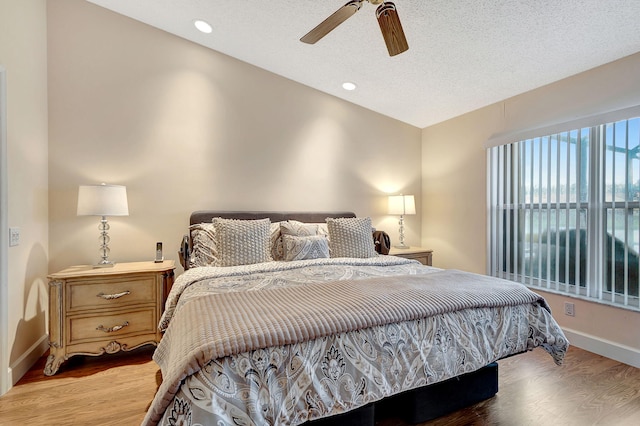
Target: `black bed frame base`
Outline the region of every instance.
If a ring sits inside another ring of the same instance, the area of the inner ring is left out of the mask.
[[[316,420],[305,423],[306,426],[338,426],[342,425],[359,426],[373,426],[377,420],[388,418],[400,418],[406,422],[412,424],[424,422],[453,412],[490,398],[498,392],[498,364],[494,362],[474,372],[469,373],[444,381],[389,397],[375,403],[335,416]]]

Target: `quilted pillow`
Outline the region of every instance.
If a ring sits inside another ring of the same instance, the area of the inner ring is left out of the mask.
[[[271,261],[270,246],[271,226],[269,219],[252,220],[243,220],[214,218],[213,223],[215,231],[214,237],[216,262],[215,260],[215,266],[232,266],[253,264]]]
[[[285,253],[284,260],[287,261],[311,259],[324,258],[329,258],[329,247],[327,238],[321,235],[299,236],[283,234],[284,255]]]
[[[215,249],[214,244],[214,237],[215,231],[213,223],[201,223],[192,225],[189,227],[192,241],[192,251],[189,260],[189,267],[211,266],[215,264],[215,257],[214,253]]]
[[[344,257],[359,258],[367,258],[377,256],[374,243],[372,236],[372,226],[370,217],[363,218],[326,218],[327,228],[328,226],[330,254],[332,258]]]

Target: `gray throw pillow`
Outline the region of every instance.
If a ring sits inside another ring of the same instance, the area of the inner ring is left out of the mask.
[[[214,218],[213,223],[215,231],[215,255],[216,259],[215,266],[230,266],[245,265],[272,261],[270,250],[270,219],[250,220],[243,220]]]
[[[373,239],[371,219],[368,217],[363,218],[326,218],[327,228],[328,226],[330,255],[333,258],[341,257],[362,258],[368,258],[377,256]]]

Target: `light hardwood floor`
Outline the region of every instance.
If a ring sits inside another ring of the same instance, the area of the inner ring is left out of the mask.
[[[499,361],[499,393],[493,398],[422,425],[565,425],[569,426],[598,425],[640,425],[640,370],[582,350],[571,347],[563,366],[556,366],[551,358],[541,349]],[[47,377],[43,374],[44,356],[7,394],[0,398],[0,425],[139,425],[161,379],[158,366],[150,359],[154,348],[150,347],[130,353],[99,357],[75,357],[66,362],[55,376]],[[378,426],[405,426],[401,420],[387,419],[378,422]]]

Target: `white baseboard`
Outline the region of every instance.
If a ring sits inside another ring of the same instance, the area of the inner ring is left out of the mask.
[[[13,363],[9,366],[8,371],[9,382],[11,386],[15,385],[18,381],[38,360],[49,348],[49,337],[46,333],[37,341],[23,354]]]
[[[640,369],[640,350],[613,342],[577,331],[565,328],[562,328],[571,345],[632,366]]]
[[[2,371],[3,376],[2,379],[4,380],[0,380],[0,397],[6,393],[11,387],[9,385],[11,377],[10,373],[10,369],[8,366],[5,371]]]

